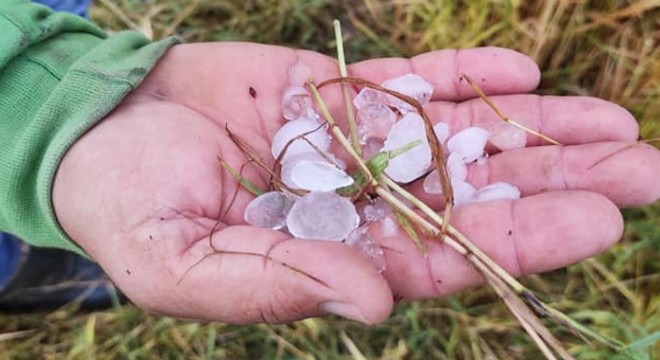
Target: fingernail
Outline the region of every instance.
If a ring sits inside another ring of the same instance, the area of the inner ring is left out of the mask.
[[[335,301],[328,301],[320,304],[319,308],[323,313],[336,315],[348,319],[360,322],[365,324],[369,324],[369,321],[364,317],[359,309],[354,305],[347,303]]]

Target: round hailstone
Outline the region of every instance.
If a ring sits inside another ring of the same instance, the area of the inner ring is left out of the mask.
[[[339,188],[352,185],[354,181],[353,178],[340,169],[324,160],[323,161],[305,160],[300,160],[292,167],[290,176],[293,183],[297,185],[296,188],[312,191],[333,191]]]
[[[442,194],[442,188],[440,179],[439,174],[437,170],[434,170],[426,176],[423,182],[423,188],[426,193],[431,194]]]
[[[280,176],[281,181],[286,185],[292,188],[297,189],[299,185],[294,181],[291,174],[294,167],[297,163],[303,160],[322,162],[327,162],[334,167],[344,170],[346,169],[346,165],[342,160],[337,158],[331,153],[326,153],[320,154],[316,152],[307,152],[299,154],[285,157],[281,167]]]
[[[358,110],[369,104],[387,104],[387,99],[386,94],[382,92],[368,87],[363,87],[353,100],[353,104]]]
[[[258,196],[248,204],[244,212],[244,218],[247,223],[254,226],[262,228],[268,228],[276,230],[282,229],[286,223],[287,216],[293,204],[291,200],[287,198],[285,194],[281,192],[269,192]]]
[[[472,198],[472,202],[483,202],[497,200],[507,199],[511,199],[515,200],[520,198],[520,193],[519,189],[515,186],[504,182],[496,182],[483,187],[477,190],[474,194]]]
[[[453,191],[454,203],[456,206],[469,203],[472,201],[472,197],[475,192],[474,186],[462,180],[452,179],[451,178],[451,183]],[[442,187],[439,175],[437,171],[433,171],[424,179],[423,188],[426,193],[433,194],[442,194]]]
[[[482,128],[474,127],[469,127],[457,133],[447,141],[447,147],[450,153],[458,153],[462,158],[465,163],[471,163],[478,159],[484,152],[485,145],[488,138],[488,132]]]
[[[372,203],[365,206],[363,211],[364,217],[367,222],[372,222],[377,221],[383,218],[392,212],[392,208],[386,201],[381,198],[377,198],[372,201]]]
[[[454,206],[458,206],[467,204],[472,203],[472,199],[475,192],[475,188],[470,184],[464,181],[452,181],[453,194],[454,200]]]
[[[282,98],[282,110],[284,118],[288,120],[293,120],[301,118],[312,119],[316,119],[319,117],[313,108],[311,96],[307,90],[303,86],[297,85],[293,85],[284,90]]]
[[[341,241],[347,237],[359,224],[359,217],[353,204],[347,199],[333,192],[310,192],[295,202],[286,220],[286,224],[291,234],[296,237],[317,240]]]
[[[440,144],[442,144],[446,141],[449,136],[449,125],[445,123],[440,122],[433,126],[433,129],[437,139]]]
[[[479,166],[482,166],[486,164],[488,160],[489,156],[490,155],[486,152],[485,152],[476,160],[476,164]]]
[[[490,133],[488,139],[491,144],[502,151],[524,148],[526,144],[527,136],[526,131],[516,126],[514,126],[503,122],[495,125],[489,128]]]
[[[288,142],[298,136],[312,131],[311,133],[303,136],[323,151],[328,151],[331,139],[325,130],[323,126],[316,121],[307,119],[299,119],[287,122],[284,126],[277,131],[272,140],[272,144],[271,151],[274,158],[278,157]],[[303,139],[295,139],[288,148],[284,158],[307,152],[315,152],[316,150]]]
[[[382,86],[386,88],[414,98],[423,106],[429,103],[433,92],[433,85],[424,80],[423,78],[415,74],[408,74],[385,81]],[[397,108],[401,111],[405,112],[414,110],[414,107],[400,99],[390,95],[387,95],[388,104]]]
[[[384,252],[375,240],[368,235],[368,227],[364,226],[356,229],[347,236],[346,244],[359,250],[362,254],[368,258],[378,271],[382,273],[386,267]]]
[[[467,167],[460,154],[455,153],[451,153],[447,159],[446,164],[447,170],[449,174],[450,178],[454,180],[465,181],[467,177],[468,171]]]
[[[426,137],[424,122],[420,115],[414,113],[407,113],[404,117],[392,126],[384,143],[382,151],[389,151],[398,149],[417,140],[422,140],[421,144],[389,160],[389,164],[384,172],[395,181],[402,183],[408,183],[422,176],[427,170],[431,163],[431,152]]]
[[[392,217],[388,215],[381,219],[381,235],[386,237],[390,237],[396,235],[398,227],[396,222],[395,221]]]
[[[392,126],[396,121],[396,114],[387,106],[383,104],[377,104],[367,104],[358,110],[357,115],[358,130],[361,143],[364,144],[370,138],[384,139]]]

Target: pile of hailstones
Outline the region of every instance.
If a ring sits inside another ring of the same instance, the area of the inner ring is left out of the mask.
[[[289,188],[310,191],[302,197],[275,191],[262,194],[253,200],[245,209],[244,218],[250,225],[278,230],[287,231],[295,238],[344,242],[358,249],[371,260],[379,271],[385,270],[383,251],[367,233],[367,226],[374,221],[381,221],[383,236],[394,235],[397,227],[391,207],[379,198],[361,209],[362,220],[353,202],[336,193],[337,189],[353,185],[354,179],[346,173],[346,164],[329,151],[332,139],[323,121],[314,108],[312,96],[303,85],[309,74],[307,69],[293,68],[291,74],[289,87],[284,91],[282,100],[283,116],[287,121],[272,138],[272,155],[277,160],[288,142],[292,141],[281,158],[281,179]],[[357,113],[358,132],[366,160],[379,152],[400,149],[419,140],[420,144],[391,159],[384,173],[397,183],[406,184],[425,176],[423,190],[431,194],[442,194],[439,174],[432,167],[432,154],[426,137],[423,119],[410,104],[380,91],[364,87],[353,100]],[[449,137],[450,129],[446,123],[439,122],[432,129],[448,155],[446,163],[454,193],[455,206],[501,199],[518,199],[521,192],[514,186],[500,181],[477,189],[467,181],[468,165],[482,166],[487,160],[487,154],[484,150],[487,142],[503,151],[525,146],[526,132],[503,122],[488,129],[469,127]],[[416,74],[408,74],[384,82],[381,86],[414,98],[424,106],[429,103],[434,87]],[[306,133],[305,137],[316,149],[299,136]]]

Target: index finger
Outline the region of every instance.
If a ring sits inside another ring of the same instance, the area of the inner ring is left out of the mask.
[[[538,66],[532,59],[521,53],[509,49],[494,47],[483,47],[467,49],[446,49],[422,54],[409,59],[405,58],[384,58],[363,61],[349,66],[348,71],[353,76],[366,79],[379,84],[389,79],[411,73],[417,74],[434,85],[434,90],[432,100],[439,100],[458,101],[476,97],[477,95],[469,84],[462,78],[461,73],[466,74],[473,78],[481,89],[488,95],[497,95],[523,93],[534,90],[539,84],[541,75]]]

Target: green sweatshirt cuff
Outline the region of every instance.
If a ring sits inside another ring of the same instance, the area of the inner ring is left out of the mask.
[[[36,246],[56,247],[84,253],[67,235],[56,220],[52,202],[52,184],[60,161],[74,142],[117,106],[130,91],[139,85],[164,54],[178,40],[171,38],[153,43],[137,32],[121,32],[108,37],[98,27],[75,15],[54,12],[42,6],[33,4],[26,0],[9,0],[0,5],[0,104],[0,229],[13,234]]]

